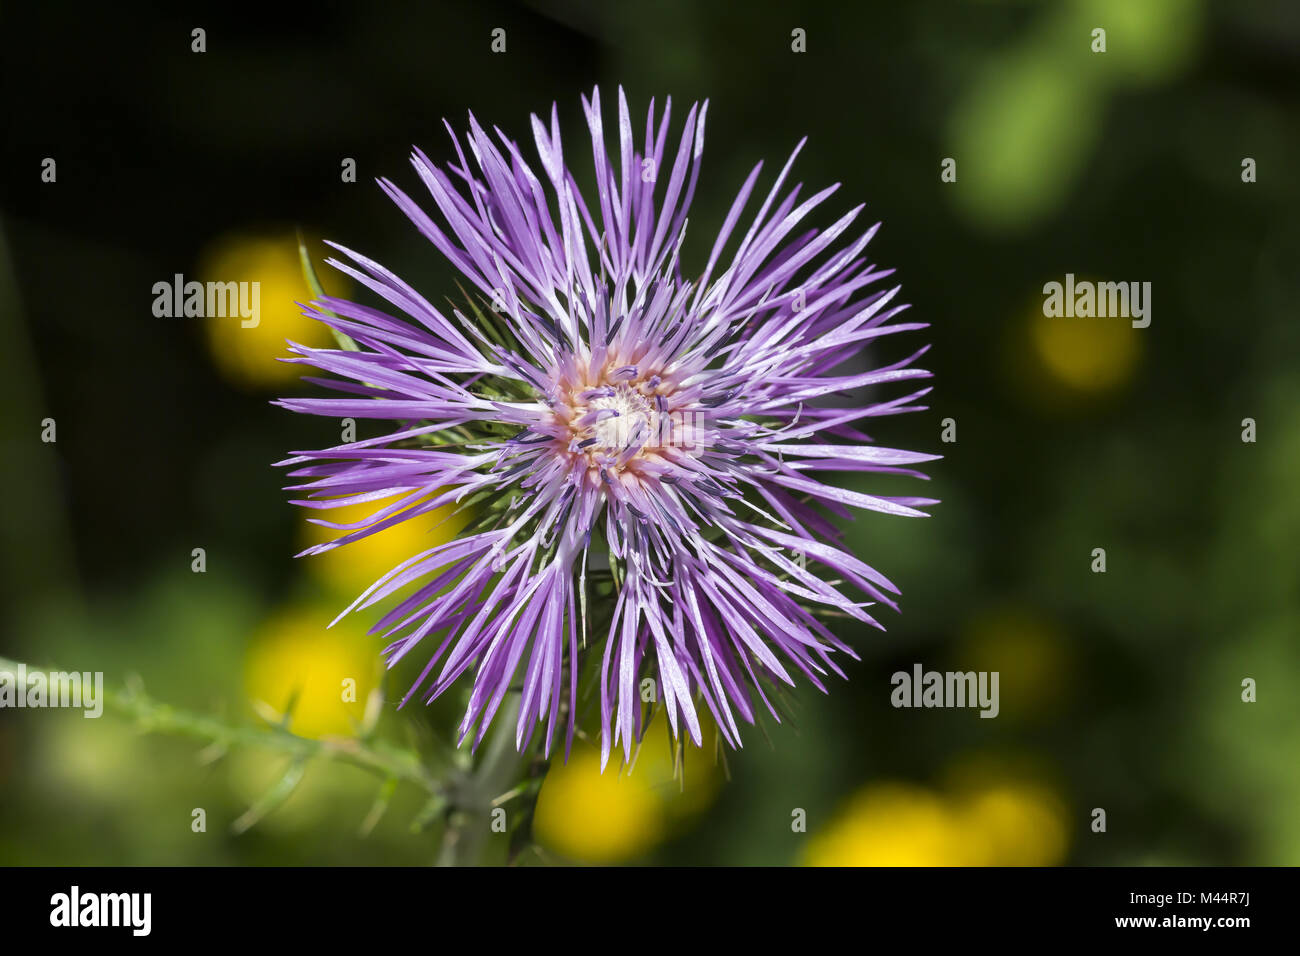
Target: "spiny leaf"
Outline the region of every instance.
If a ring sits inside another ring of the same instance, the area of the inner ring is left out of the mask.
[[[383,783],[375,802],[360,826],[359,835],[367,838],[385,814],[397,789],[398,778],[390,776]]]
[[[438,794],[430,798],[411,824],[410,828],[412,833],[420,833],[429,827],[447,808],[448,804],[446,799]]]
[[[315,271],[301,229],[297,234],[299,258],[304,277],[315,298],[322,299],[325,295],[323,288]],[[331,326],[330,329],[340,348],[350,351],[360,351],[359,346],[350,337]],[[321,310],[332,318],[338,318],[334,314],[323,309]]]
[[[304,776],[307,762],[304,758],[292,762],[281,779],[231,825],[231,832],[237,835],[246,832],[269,813],[283,804],[292,794]]]

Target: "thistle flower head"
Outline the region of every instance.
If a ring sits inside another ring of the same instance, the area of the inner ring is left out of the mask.
[[[929,376],[911,364],[920,353],[878,369],[862,362],[864,345],[925,325],[892,321],[904,308],[863,253],[876,228],[852,234],[861,205],[823,229],[796,230],[837,187],[800,199],[800,186],[786,183],[801,141],[750,217],[762,164],[741,185],[699,275],[684,278],[680,255],[700,168],[707,104],[691,107],[675,147],[669,138],[671,103],[651,109],[639,144],[622,89],[610,154],[599,91],[583,99],[596,181],[584,192],[566,163],[556,108],[547,123],[531,118],[538,164],[498,129],[490,136],[472,116],[464,142],[448,127],[455,159],[443,170],[417,150],[411,160],[437,211],[437,220],[391,181],[383,189],[470,286],[465,304],[439,308],[383,266],[341,246],[330,263],[387,302],[389,311],[322,295],[305,312],[335,329],[347,347],[331,351],[291,344],[292,359],[332,374],[319,381],[345,397],[286,399],[279,404],[298,412],[394,422],[385,435],[294,455],[300,505],[321,511],[367,502],[384,503],[359,525],[315,519],[341,535],[311,551],[340,547],[452,502],[474,515],[462,535],[411,556],[360,595],[348,611],[395,599],[375,628],[387,635],[390,666],[424,644],[429,661],[407,695],[435,699],[468,672],[469,700],[459,733],[478,744],[509,691],[520,691],[514,736],[521,748],[541,726],[548,752],[559,725],[572,737],[585,661],[597,686],[603,762],[619,744],[628,756],[645,723],[641,681],[650,678],[673,731],[700,743],[702,709],[733,747],[762,707],[778,717],[774,692],[800,675],[817,688],[850,649],[824,622],[828,614],[880,626],[866,608],[898,592],[885,577],[842,547],[832,517],[850,518],[852,508],[914,516],[933,499],[876,496],[820,480],[824,472],[902,472],[934,456],[876,446],[858,427],[865,419],[915,410],[928,388],[846,403],[828,398]]]

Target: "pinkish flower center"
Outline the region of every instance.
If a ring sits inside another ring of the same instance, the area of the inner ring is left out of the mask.
[[[596,475],[601,472],[617,474],[639,460],[659,453],[666,441],[665,430],[672,429],[666,394],[671,389],[658,375],[640,376],[636,367],[626,366],[602,374],[597,385],[571,387],[565,402],[557,410],[557,417],[568,433],[567,450]]]

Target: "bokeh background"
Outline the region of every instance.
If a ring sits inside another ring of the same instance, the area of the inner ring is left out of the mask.
[[[1288,0],[1083,0],[801,5],[539,1],[297,7],[285,20],[262,4],[0,5],[4,131],[0,144],[0,391],[3,395],[2,656],[104,674],[174,705],[252,725],[295,704],[292,729],[307,737],[351,734],[371,689],[385,701],[377,733],[414,749],[447,736],[455,705],[393,712],[407,675],[383,683],[366,622],[322,628],[373,576],[429,540],[426,528],[394,529],[352,560],[291,557],[313,540],[270,465],[291,450],[338,442],[337,424],[290,415],[268,401],[304,389],[275,357],[285,339],[324,341],[292,304],[306,298],[293,235],[335,238],[384,262],[431,297],[456,294],[448,269],[373,183],[381,174],[418,191],[407,157],[412,143],[448,159],[443,117],[462,126],[467,108],[528,144],[527,116],[558,102],[572,157],[586,152],[578,93],[623,84],[637,113],[654,97],[711,98],[705,160],[685,255],[698,265],[750,165],[764,157],[769,172],[808,134],[796,177],[811,186],[843,182],[830,216],[860,201],[885,225],[869,252],[897,270],[914,318],[930,322],[931,410],[880,422],[878,441],[943,454],[924,493],[944,500],[928,522],[866,514],[847,532],[854,549],[903,587],[902,615],[887,618],[888,633],[852,634],[863,658],[826,698],[805,687],[792,720],[750,732],[740,754],[691,753],[682,786],[657,728],[632,773],[598,775],[588,747],[548,772],[537,813],[538,860],[688,864],[1300,864],[1300,278],[1300,7]],[[284,755],[250,746],[209,754],[194,740],[147,733],[113,713],[95,721],[64,711],[0,711],[0,864],[430,863],[438,828],[413,833],[423,802],[416,788],[399,784],[382,820],[367,819],[382,781],[354,767],[314,761],[289,799],[244,832],[245,815],[285,773]],[[152,285],[178,274],[262,282],[262,325],[152,316]],[[1002,714],[891,708],[889,675],[918,662],[934,670],[999,670]],[[1082,278],[1152,282],[1152,324],[1043,318],[1041,286],[1070,272]],[[358,705],[338,702],[339,674],[359,679]],[[957,159],[957,182],[940,181],[943,158]],[[191,832],[194,807],[208,812],[207,833]],[[207,52],[191,53],[193,28],[206,29]],[[43,158],[56,159],[57,182],[41,182]],[[1242,702],[1242,679],[1257,680],[1257,702]],[[807,53],[791,52],[793,29],[806,30]],[[342,182],[343,159],[356,159],[357,183]],[[1093,808],[1106,809],[1107,832],[1092,832]],[[40,441],[44,418],[56,420],[57,442]],[[506,53],[489,48],[496,27],[506,30]],[[1256,160],[1257,182],[1242,182],[1244,158]],[[1096,27],[1106,29],[1106,53],[1091,51]],[[192,571],[192,549],[205,548],[206,571]]]

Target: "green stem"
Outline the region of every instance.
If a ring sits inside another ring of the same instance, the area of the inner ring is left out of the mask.
[[[416,752],[370,736],[305,738],[273,724],[261,727],[229,723],[222,719],[177,708],[151,698],[139,687],[104,688],[103,707],[128,719],[141,731],[179,735],[199,740],[218,752],[240,746],[261,748],[289,757],[290,769],[277,788],[239,820],[237,829],[247,829],[295,787],[307,762],[319,758],[355,766],[382,776],[386,784],[376,808],[384,806],[398,782],[410,782],[429,795],[430,822],[436,814],[445,814],[446,823],[438,865],[481,865],[492,833],[493,811],[504,803],[510,803],[509,814],[531,814],[531,803],[520,799],[536,800],[540,773],[528,747],[523,755],[516,751],[514,736],[520,703],[518,692],[509,692],[496,716],[485,745],[471,767],[439,780]],[[0,658],[0,672],[31,675],[53,671]],[[29,678],[15,692],[25,694],[31,682]],[[498,800],[509,793],[510,801]]]
[[[473,770],[461,778],[454,790],[438,862],[438,866],[478,865],[483,862],[482,855],[492,824],[492,801],[514,783],[522,757],[516,752],[513,739],[514,725],[518,715],[519,696],[509,692],[499,709],[486,745]]]
[[[276,726],[258,727],[226,723],[220,719],[179,709],[152,699],[140,689],[105,689],[104,693],[104,707],[131,720],[141,731],[173,734],[194,738],[223,749],[235,746],[258,747],[286,755],[297,761],[322,758],[362,768],[385,777],[412,783],[432,795],[442,795],[446,785],[431,773],[416,752],[378,739],[368,740],[352,737],[304,738]],[[0,657],[0,671],[18,675],[20,664]],[[41,668],[25,665],[26,674],[40,672]]]

